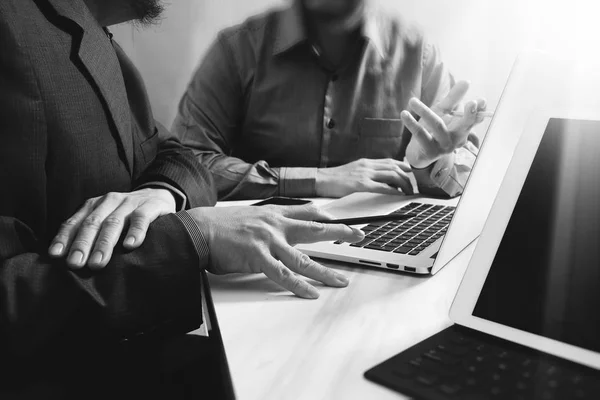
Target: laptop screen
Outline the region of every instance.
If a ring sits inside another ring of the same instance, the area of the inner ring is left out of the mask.
[[[600,121],[550,119],[532,164],[473,312],[474,316],[600,353]]]

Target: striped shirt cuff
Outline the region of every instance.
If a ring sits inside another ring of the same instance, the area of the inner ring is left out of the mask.
[[[210,261],[210,250],[207,242],[205,238],[194,219],[189,214],[187,211],[181,211],[175,214],[184,225],[194,245],[199,258],[199,264],[202,269],[207,269]]]
[[[285,167],[280,168],[279,187],[279,195],[289,197],[314,197],[316,194],[316,182],[317,168]]]

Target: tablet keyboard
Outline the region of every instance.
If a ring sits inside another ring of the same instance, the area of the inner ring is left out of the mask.
[[[435,400],[458,399],[505,399],[518,400],[533,399],[537,400],[572,399],[600,399],[600,372],[499,339],[469,329],[454,325],[404,351],[364,373],[366,378],[402,393],[419,398]]]

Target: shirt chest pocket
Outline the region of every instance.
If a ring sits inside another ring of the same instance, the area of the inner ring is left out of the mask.
[[[361,121],[360,128],[360,134],[358,148],[359,158],[396,158],[403,157],[402,140],[404,125],[400,119],[365,118]]]

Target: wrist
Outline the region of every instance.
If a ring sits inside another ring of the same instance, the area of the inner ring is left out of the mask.
[[[181,197],[174,192],[167,188],[162,186],[146,186],[142,189],[137,190],[140,191],[147,191],[150,196],[158,198],[164,201],[169,205],[169,209],[174,210],[171,212],[175,212],[181,208],[179,203],[182,201]]]
[[[325,189],[328,185],[328,176],[326,172],[326,168],[316,168],[315,189],[315,193],[317,197],[327,197],[326,189]]]

